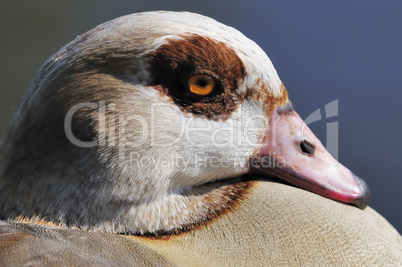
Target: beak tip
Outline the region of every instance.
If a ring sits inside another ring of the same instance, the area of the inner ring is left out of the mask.
[[[354,174],[355,179],[358,184],[359,188],[360,188],[361,196],[355,199],[352,203],[353,204],[359,208],[363,210],[368,206],[370,199],[370,194],[371,196],[370,190],[368,186],[364,180],[363,180],[355,175]]]

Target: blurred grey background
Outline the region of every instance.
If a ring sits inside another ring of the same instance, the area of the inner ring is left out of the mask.
[[[272,60],[299,114],[304,119],[314,111],[337,98],[339,102],[339,116],[309,125],[325,145],[326,122],[339,121],[339,160],[369,184],[372,192],[371,205],[402,233],[402,177],[401,173],[402,162],[401,121],[402,109],[401,103],[402,97],[402,1],[398,0],[353,0],[322,1],[316,0],[265,0],[253,1],[225,0],[216,1],[152,0],[131,1],[127,0],[51,1],[1,0],[0,8],[0,140],[4,136],[14,110],[36,72],[45,59],[77,36],[103,22],[125,14],[151,10],[183,10],[201,13],[236,28],[258,43]]]

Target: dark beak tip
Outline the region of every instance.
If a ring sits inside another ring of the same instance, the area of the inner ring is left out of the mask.
[[[368,206],[370,199],[371,193],[369,188],[365,181],[355,175],[355,179],[358,184],[359,188],[360,188],[362,193],[360,197],[353,201],[352,204],[363,210]]]

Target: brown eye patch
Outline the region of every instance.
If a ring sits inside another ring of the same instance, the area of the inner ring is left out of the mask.
[[[147,85],[152,86],[162,86],[165,93],[172,97],[173,101],[183,109],[196,115],[202,115],[214,120],[223,119],[227,119],[233,111],[235,111],[238,105],[234,92],[239,82],[243,80],[245,76],[245,68],[243,63],[234,51],[223,43],[210,38],[197,35],[191,35],[177,39],[173,39],[148,54],[150,65],[151,78]],[[204,95],[192,93],[189,87],[189,80],[196,75],[207,75],[213,78],[216,83],[213,92]]]

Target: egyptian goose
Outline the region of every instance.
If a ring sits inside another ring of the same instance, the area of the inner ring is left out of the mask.
[[[1,149],[0,186],[0,265],[48,264],[81,265],[243,265],[402,265],[402,239],[399,233],[368,205],[369,193],[365,183],[333,159],[296,113],[288,99],[288,95],[267,55],[253,42],[236,30],[203,16],[185,12],[145,12],[126,16],[107,22],[80,36],[57,52],[44,63],[18,109]]]

